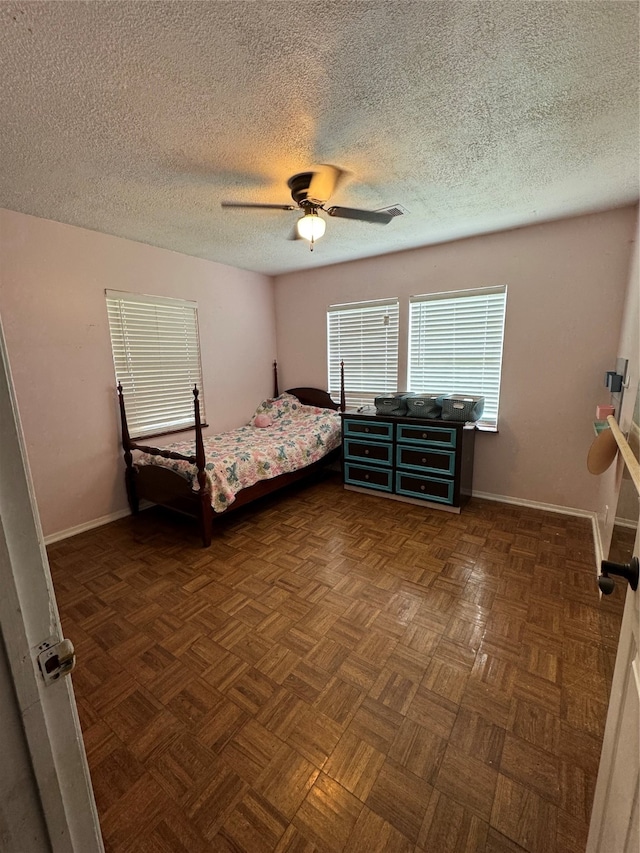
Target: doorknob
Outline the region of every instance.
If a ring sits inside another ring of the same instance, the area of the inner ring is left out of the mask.
[[[604,560],[601,563],[601,569],[602,573],[598,578],[598,585],[602,593],[608,595],[613,592],[615,585],[615,580],[608,575],[617,575],[623,577],[627,580],[633,591],[637,591],[639,576],[639,562],[638,557],[632,557],[629,564],[620,564]]]

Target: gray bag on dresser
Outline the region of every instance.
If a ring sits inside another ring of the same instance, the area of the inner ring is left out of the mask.
[[[407,401],[407,415],[411,417],[417,417],[437,419],[441,417],[442,408],[438,395],[432,394],[413,394]]]
[[[441,398],[443,420],[470,421],[476,421],[482,416],[485,400],[484,396],[474,395],[451,394]]]
[[[396,394],[376,396],[374,400],[377,415],[387,415],[399,416],[407,414],[407,398],[412,396],[406,393],[396,393]]]

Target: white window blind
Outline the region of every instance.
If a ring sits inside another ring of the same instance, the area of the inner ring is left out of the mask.
[[[506,298],[506,286],[411,297],[410,314],[408,383],[411,391],[437,394],[455,393],[485,396],[485,406],[479,425],[496,428],[498,415]]]
[[[398,379],[398,300],[381,300],[372,302],[354,303],[330,306],[327,313],[328,363],[329,391],[334,399],[339,399],[340,385],[340,362],[345,361],[345,394],[347,406],[355,407],[371,403],[376,395],[396,392]]]
[[[130,433],[133,438],[188,428],[194,425],[193,396],[194,384],[199,388],[201,419],[205,420],[196,302],[133,294],[116,291],[106,291],[106,298],[116,378],[122,384]]]

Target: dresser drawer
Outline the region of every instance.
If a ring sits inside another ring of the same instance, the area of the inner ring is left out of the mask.
[[[348,462],[344,462],[344,482],[350,484],[390,492],[392,491],[393,478],[391,469],[382,469],[370,468]]]
[[[455,472],[455,463],[456,455],[454,450],[447,450],[430,447],[418,448],[414,446],[397,445],[396,461],[397,467],[408,468],[419,471],[453,476]]]
[[[457,433],[455,428],[442,426],[399,424],[397,430],[397,442],[427,444],[433,446],[455,449],[456,445],[456,441]]]
[[[454,481],[450,479],[444,479],[433,477],[422,477],[418,475],[396,471],[395,492],[399,494],[447,504],[453,504],[454,492]]]
[[[345,438],[344,445],[344,455],[346,459],[354,459],[360,461],[365,461],[381,465],[392,466],[392,454],[393,448],[391,443],[384,444],[379,442],[367,441]]]
[[[383,440],[391,440],[393,435],[393,423],[390,422],[373,420],[360,420],[345,418],[343,422],[345,438],[350,436]]]

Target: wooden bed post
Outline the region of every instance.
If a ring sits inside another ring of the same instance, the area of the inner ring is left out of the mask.
[[[274,384],[274,398],[279,396],[278,373],[277,365],[277,361],[275,359],[273,362]]]
[[[117,387],[120,413],[121,423],[122,446],[124,451],[124,459],[126,464],[125,481],[128,501],[132,514],[137,515],[139,511],[139,503],[135,481],[136,473],[133,464],[133,457],[131,451],[132,444],[129,433],[124,402],[122,385],[119,382]]]
[[[344,361],[340,361],[340,411],[345,413],[346,407],[345,389],[344,376]]]
[[[209,547],[211,543],[213,516],[212,515],[211,496],[205,472],[206,461],[203,441],[199,401],[199,392],[195,384],[193,391],[194,399],[194,414],[195,418],[197,478],[199,483],[200,513],[200,522],[202,542],[204,547]]]

